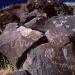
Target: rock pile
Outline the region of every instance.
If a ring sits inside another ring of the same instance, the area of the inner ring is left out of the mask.
[[[15,65],[18,70],[18,71],[11,74],[6,74],[9,75],[75,75],[75,46],[74,48],[75,44],[75,15],[73,15],[73,11],[72,7],[70,7],[62,3],[48,3],[47,0],[42,0],[35,2],[34,3],[34,0],[32,2],[30,1],[26,4],[16,5],[12,6],[7,9],[1,10],[0,13],[0,53],[0,59],[2,60],[1,58],[4,57],[5,61],[2,62],[5,64],[5,63]],[[3,65],[1,60],[0,63],[0,65],[2,65]],[[46,4],[44,4],[45,2],[46,1]],[[8,62],[8,63],[6,62],[7,60]],[[1,68],[2,66],[0,66]]]

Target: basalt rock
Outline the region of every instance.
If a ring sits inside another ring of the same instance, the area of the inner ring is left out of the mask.
[[[3,31],[3,33],[0,37],[0,52],[6,56],[10,63],[10,64],[15,65],[16,65],[18,59],[23,53],[25,51],[35,42],[43,36],[43,34],[41,32],[30,29],[23,27],[21,27],[17,29],[13,27],[15,25],[11,24],[8,24],[8,28],[7,26],[4,33]]]
[[[7,11],[1,11],[0,14],[0,34],[4,31],[7,24],[13,22],[19,22],[18,16],[17,18],[16,16],[12,14]]]
[[[70,42],[70,40],[69,39],[66,31],[65,28],[64,28],[58,27],[60,28],[50,28],[45,34],[49,41],[49,42],[53,48],[58,49],[60,49]]]
[[[50,43],[53,44],[54,47],[54,43],[53,42],[55,42],[56,44],[55,44],[56,45],[58,44],[58,41],[60,41],[61,42],[59,38],[57,42],[55,37],[57,37],[59,35],[63,34],[60,38],[63,40],[62,46],[64,42],[64,45],[65,45],[65,43],[69,43],[69,41],[72,42],[75,45],[75,39],[74,38],[75,37],[75,32],[74,29],[75,29],[75,26],[74,23],[75,21],[74,21],[75,16],[60,16],[60,17],[54,17],[54,18],[52,18],[46,22],[46,25],[44,25],[45,27],[43,27],[43,30],[46,30],[49,29],[49,31],[46,32],[46,35],[49,40]],[[59,43],[59,45],[57,45],[61,47],[61,46],[60,46],[61,44]],[[55,40],[53,41],[54,38],[55,38]],[[53,38],[52,40],[51,37]],[[50,41],[53,41],[53,42]],[[48,25],[46,26],[46,25]],[[46,28],[48,28],[46,29]],[[49,34],[49,33],[51,33]],[[55,36],[53,37],[53,36]],[[68,41],[68,40],[70,40]],[[47,26],[48,26],[48,27]],[[50,36],[50,37],[49,36]],[[61,38],[62,37],[62,38]],[[63,39],[64,39],[64,40]]]
[[[73,43],[69,43],[71,44],[68,44],[62,48],[63,52],[65,58],[68,63],[69,64],[73,64],[74,66],[75,62],[74,59],[75,61],[75,51],[74,53],[75,48],[72,46],[74,46]]]
[[[39,18],[38,20],[34,19],[27,23],[25,23],[27,24],[26,27],[32,28],[32,29],[40,31],[45,33],[48,29],[56,29],[61,28],[62,30],[63,31],[64,28],[65,30],[66,31],[68,36],[71,37],[75,38],[74,37],[75,33],[74,35],[74,29],[75,25],[74,27],[75,18],[74,20],[75,16],[74,15],[70,16],[68,15],[66,16],[56,16],[48,19],[44,17]],[[35,22],[35,23],[34,24],[34,22]],[[31,23],[31,24],[30,25],[30,23]],[[28,25],[28,26],[27,27],[27,25]],[[25,25],[25,24],[24,24],[24,25]],[[62,29],[62,28],[63,28],[63,29]]]
[[[21,9],[14,9],[10,11],[12,12],[11,13],[17,16],[20,20],[20,22],[25,22],[25,19],[28,14],[28,11],[27,10],[25,11]]]
[[[61,28],[61,31],[63,27],[64,28],[66,29],[64,30],[63,31],[67,30],[66,31],[69,38],[73,43],[75,35],[74,32],[75,34],[74,28],[75,30],[75,24],[74,26],[75,18],[74,20],[75,16],[74,15],[72,16],[63,16],[55,17],[50,19],[46,22],[46,25],[43,26],[45,27],[43,27],[45,31],[46,30],[48,29],[49,27],[49,29],[51,29],[55,28],[56,29]],[[46,26],[47,24],[47,28],[48,27],[47,29],[46,28]]]
[[[32,75],[27,71],[19,71],[12,73],[6,75]]]
[[[47,21],[47,18],[46,17],[43,17],[44,16],[36,17],[32,19],[32,20],[24,24],[25,27],[33,29],[33,30],[37,30],[42,32],[45,33],[47,28],[48,28],[46,27],[46,29],[44,29],[45,23]],[[46,26],[47,26],[47,25]]]
[[[28,0],[29,5],[30,4],[32,4],[32,6],[34,6],[36,8],[40,6],[45,7],[48,3],[48,1],[46,0],[36,0],[38,1],[34,0]]]
[[[27,58],[27,59],[23,65],[23,69],[27,70],[33,75],[72,75],[72,71],[71,66],[67,64],[63,54],[62,50],[57,50],[53,49],[49,43],[41,45],[34,49],[29,52],[31,53],[28,53]]]

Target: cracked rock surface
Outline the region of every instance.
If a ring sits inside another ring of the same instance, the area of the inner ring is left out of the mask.
[[[50,3],[46,0],[28,0],[30,1],[26,4],[17,4],[10,6],[6,9],[2,9],[0,12],[0,69],[6,63],[13,65],[17,68],[17,71],[14,72],[9,74],[9,73],[6,75],[75,75],[75,15],[73,15],[73,9],[72,7],[62,3],[56,2],[56,0],[53,0],[55,1]]]

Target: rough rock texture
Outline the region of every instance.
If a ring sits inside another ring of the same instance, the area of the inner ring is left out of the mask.
[[[17,39],[17,36],[18,38],[20,34],[18,34],[20,33],[16,31],[17,23],[11,23],[7,24],[7,25],[4,31],[3,31],[1,36],[0,37],[0,46],[1,46],[8,43],[8,42],[13,41],[16,39]]]
[[[45,33],[48,29],[56,29],[61,28],[62,30],[62,28],[66,30],[68,36],[74,36],[74,30],[75,24],[74,26],[75,20],[75,15],[71,16],[67,16],[69,15],[65,16],[57,16],[50,18],[47,20],[47,19],[43,17],[36,21],[36,23],[32,24],[32,23],[31,21],[31,25],[28,27],[36,30],[38,30]],[[29,23],[30,25],[30,22]]]
[[[62,3],[56,2],[58,0],[50,0],[55,2],[49,3],[48,2],[50,1],[46,0],[29,0],[29,3],[25,4],[13,5],[7,9],[2,9],[4,10],[0,11],[0,34],[1,32],[0,39],[0,67],[2,63],[1,61],[3,58],[9,61],[9,63],[16,66],[18,70],[17,72],[7,75],[75,75],[75,24],[75,15],[71,16],[73,13],[73,9]],[[66,16],[62,16],[65,15],[67,15]],[[65,14],[70,14],[68,15]],[[53,17],[54,16],[56,17]],[[16,22],[18,23],[15,23]],[[3,63],[4,65],[4,62]]]
[[[65,58],[69,65],[70,64],[75,65],[75,51],[74,53],[75,48],[72,46],[74,46],[73,43],[69,43],[71,44],[68,44],[62,48],[63,52]]]
[[[27,71],[19,71],[12,73],[6,75],[32,75]]]
[[[26,11],[19,9],[14,9],[10,12],[12,12],[12,14],[16,15],[20,20],[20,22],[25,22],[25,19],[28,14],[28,11]]]
[[[13,22],[19,22],[18,16],[17,18],[16,16],[12,14],[7,11],[3,11],[1,12],[0,13],[0,34],[4,31],[7,24]]]
[[[45,32],[45,30],[43,28],[47,19],[48,18],[40,17],[42,18],[37,17],[33,19],[29,22],[24,24],[26,27],[36,30],[43,32]],[[46,26],[46,28],[47,28],[47,27]]]
[[[45,31],[46,29],[45,30],[47,24],[47,28],[59,28],[59,27],[63,28],[63,26],[66,30],[68,34],[68,36],[71,36],[75,31],[74,32],[75,27],[74,29],[75,25],[74,24],[75,20],[75,15],[71,16],[60,16],[54,17],[50,19],[47,21],[45,26],[44,27]]]
[[[0,37],[0,52],[4,54],[8,59],[11,64],[16,65],[16,63],[18,59],[22,54],[25,50],[26,52],[26,49],[30,47],[33,43],[42,37],[43,35],[41,32],[30,29],[23,27],[21,27],[17,29],[15,28],[14,32],[12,29],[13,27],[13,26],[12,26],[11,25],[8,30],[3,33]],[[7,30],[7,27],[6,28]],[[12,28],[10,28],[11,27],[12,27]]]
[[[49,42],[53,48],[58,49],[60,49],[65,45],[71,41],[69,39],[66,31],[65,28],[58,27],[60,28],[50,28],[45,34],[49,41]]]
[[[35,5],[40,6],[44,7],[48,2],[47,0],[28,0],[28,3],[32,4],[34,7],[34,5],[37,6]]]
[[[54,50],[50,45],[51,44],[46,43],[48,44],[45,44],[41,45],[36,48],[30,51],[32,52],[28,53],[27,58],[27,59],[24,64],[23,67],[23,69],[27,70],[33,75],[72,75],[71,66],[70,69],[68,64],[67,66],[67,64],[64,57],[62,50],[58,51]]]

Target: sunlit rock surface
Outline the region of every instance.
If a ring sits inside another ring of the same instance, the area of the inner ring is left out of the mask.
[[[4,54],[8,59],[11,64],[16,65],[16,63],[18,59],[22,54],[25,50],[26,52],[26,49],[30,47],[33,43],[42,37],[43,35],[41,32],[30,29],[23,27],[21,27],[17,29],[13,27],[15,25],[11,26],[8,25],[10,25],[12,24],[6,25],[8,26],[10,27],[6,27],[5,33],[4,31],[3,33],[0,37],[0,52]],[[9,28],[8,30],[6,29]]]
[[[23,69],[27,70],[33,75],[65,75],[63,74],[68,75],[68,74],[71,75],[72,74],[71,70],[71,66],[69,69],[68,66],[65,60],[62,50],[58,51],[54,49],[49,45],[51,44],[46,43],[48,44],[45,44],[41,45],[34,49],[29,52],[31,53],[28,53],[27,58],[27,59],[24,64],[23,67]]]

